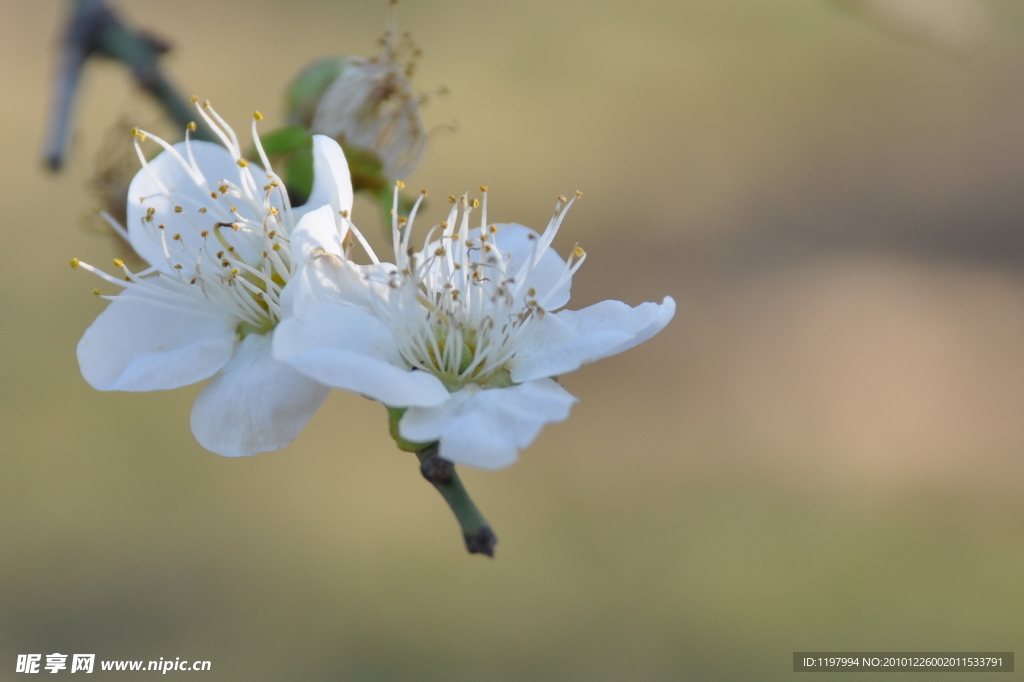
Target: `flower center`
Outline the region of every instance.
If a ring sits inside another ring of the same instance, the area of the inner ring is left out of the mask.
[[[389,294],[378,313],[392,324],[399,342],[399,354],[408,365],[436,374],[452,392],[470,383],[488,387],[512,385],[507,363],[513,358],[531,323],[547,314],[545,306],[581,265],[586,255],[577,246],[558,278],[547,291],[538,292],[528,284],[572,202],[561,196],[554,216],[543,236],[530,232],[532,252],[519,262],[498,246],[499,226],[486,224],[486,187],[482,187],[483,197],[480,227],[469,230],[470,215],[482,203],[448,197],[454,205],[447,219],[428,233],[424,249],[417,255],[409,248],[412,226],[422,195],[413,209],[408,221],[396,218],[392,224],[397,267],[389,274]],[[442,234],[436,242],[429,239],[440,228]]]

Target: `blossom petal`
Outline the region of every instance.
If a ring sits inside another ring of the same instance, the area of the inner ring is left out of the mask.
[[[326,253],[340,257],[344,257],[344,251],[335,218],[337,214],[331,205],[323,205],[313,210],[307,212],[298,222],[294,230],[290,235],[292,252],[297,258],[300,263],[306,262],[322,249]]]
[[[374,300],[386,300],[388,290],[386,268],[394,268],[384,264],[361,265],[329,253],[316,255],[295,274],[284,289],[282,296],[282,309],[285,317],[300,314],[310,306],[325,303],[357,305],[367,310],[373,310]]]
[[[278,325],[274,335],[274,351],[275,357],[319,382],[332,387],[353,391],[394,407],[438,405],[448,400],[450,394],[438,378],[426,372],[408,369],[397,353],[397,344],[390,329],[373,315],[357,306],[329,304],[312,305],[298,315],[286,319]]]
[[[280,449],[291,443],[328,395],[329,390],[274,359],[271,353],[271,335],[250,334],[241,341],[230,360],[208,383],[195,401],[191,415],[191,428],[198,442],[208,450],[227,457],[246,456]]]
[[[533,298],[544,302],[544,307],[550,310],[555,310],[567,304],[570,298],[571,278],[566,278],[553,293],[553,290],[567,268],[565,262],[553,249],[548,248],[544,253],[527,278],[521,290],[524,292],[532,288],[536,293]],[[513,276],[533,253],[534,244],[541,238],[533,229],[517,224],[498,224],[494,240],[499,249],[510,254],[507,270]]]
[[[510,364],[512,381],[520,382],[567,373],[577,369],[584,364],[622,352],[648,339],[665,327],[675,314],[675,301],[667,296],[661,304],[647,302],[633,308],[619,301],[608,300],[578,311],[565,310],[536,321]]]
[[[399,433],[402,438],[414,442],[440,441],[439,454],[442,458],[465,465],[494,470],[508,466],[516,461],[519,450],[528,446],[537,436],[545,424],[564,421],[577,399],[551,379],[541,379],[505,388],[486,388],[470,385],[453,394],[450,400],[438,407],[408,409],[399,423]]]
[[[304,205],[293,210],[294,216],[298,218],[325,205],[331,206],[336,217],[340,211],[352,212],[353,194],[349,165],[339,144],[333,139],[324,135],[313,135],[313,151],[314,167],[313,186],[308,200]]]
[[[202,310],[191,312],[165,308],[160,301],[122,294],[114,299],[86,331],[78,344],[77,353],[82,374],[88,383],[99,390],[143,391],[175,388],[199,381],[212,375],[227,363],[232,353],[237,322],[229,317],[214,315]]]
[[[253,163],[246,169],[240,168],[233,157],[224,147],[210,142],[192,141],[190,145],[192,154],[205,179],[201,182],[192,176],[187,168],[171,152],[163,151],[137,173],[129,186],[126,219],[130,242],[134,250],[151,264],[164,269],[169,268],[158,233],[152,229],[153,224],[162,224],[173,255],[182,246],[193,251],[201,249],[202,241],[199,232],[218,221],[230,222],[234,219],[220,207],[221,202],[211,200],[210,190],[217,183],[227,179],[239,185],[241,172],[251,171],[256,180],[263,178],[264,170]],[[184,159],[188,159],[188,149],[184,142],[173,145],[173,149]],[[147,229],[143,224],[151,207],[155,211]],[[171,237],[176,234],[181,234],[181,243],[175,245]],[[240,211],[247,217],[251,217],[248,207],[243,204]],[[199,207],[207,207],[210,212],[204,215],[197,212]],[[183,210],[176,213],[174,206],[181,206]]]

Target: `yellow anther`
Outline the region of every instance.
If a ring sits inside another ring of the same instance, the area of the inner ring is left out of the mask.
[[[237,212],[238,210],[239,209],[235,206],[231,206],[230,209],[231,212]]]
[[[423,196],[427,196],[428,195],[428,191],[427,189],[423,189],[422,188],[421,193]]]
[[[197,131],[197,125],[195,121],[192,121],[188,123],[186,127],[187,127],[188,131],[193,132]]]
[[[205,230],[204,230],[200,233],[201,237],[206,237],[209,235],[209,231]]]
[[[576,259],[581,258],[584,254],[585,252],[581,247],[577,246],[574,249],[573,254]]]
[[[275,243],[272,248],[275,251],[277,251],[281,249],[282,247],[280,243]]]
[[[480,191],[483,192],[487,192],[488,190],[488,186],[484,185],[480,185]]]
[[[200,207],[198,210],[199,213],[204,214],[208,211],[207,210],[205,207]]]
[[[536,290],[533,288],[529,288],[527,294],[532,297],[536,295]]]
[[[480,204],[479,200],[475,199],[474,198],[472,202],[472,206],[473,208],[477,208],[481,205]]]
[[[498,229],[497,225],[492,225],[487,229],[493,234],[497,233]]]
[[[216,199],[218,198],[218,196],[216,192],[211,192],[210,194],[211,198]]]
[[[165,229],[165,224],[159,224],[158,227],[160,229]]]
[[[240,273],[240,269],[236,268],[234,268],[230,270],[230,274],[234,275],[238,275]]]
[[[147,215],[150,216],[154,215],[156,211],[157,210],[153,207],[149,207],[148,209],[147,207]]]
[[[238,159],[237,162],[236,162],[238,166],[242,167],[246,167],[250,164],[244,159]]]
[[[557,199],[562,202],[566,202],[567,200],[567,198],[563,195],[558,195]]]
[[[449,226],[448,225],[447,221],[442,221],[440,224],[441,229],[445,229]]]
[[[404,217],[399,217],[398,221],[400,225],[405,225],[408,221],[408,219]]]
[[[216,258],[222,258],[224,253],[224,251],[222,250],[218,252],[217,252],[216,256],[218,257]]]
[[[70,261],[70,265],[72,268],[76,268],[79,266],[80,262],[78,258],[71,258]]]
[[[209,108],[211,105],[211,101],[207,99],[202,102],[202,106],[205,108]]]
[[[123,261],[121,259],[116,258],[112,261],[116,267],[123,267],[124,265]]]
[[[253,114],[253,118],[258,121],[259,121],[263,120],[263,116],[259,111],[255,111]]]
[[[136,137],[140,135],[140,131],[137,127],[133,127],[130,132],[133,137]]]
[[[180,264],[177,264],[173,267],[176,269],[180,270],[184,267]]]
[[[340,213],[341,216],[345,218],[347,218],[349,215],[349,211],[345,210],[341,210]]]
[[[197,103],[199,100],[200,99],[196,96],[194,95],[190,97],[190,103]]]
[[[271,230],[268,234],[268,238],[273,239],[276,235],[276,230]]]
[[[97,288],[95,288],[92,293],[97,296],[101,295],[101,290]]]
[[[445,250],[443,247],[439,247],[439,248],[435,250],[435,255],[440,256],[446,255],[445,254]]]
[[[403,181],[399,180],[395,182],[398,189],[403,189],[405,188],[405,184]]]
[[[269,210],[270,214],[275,215],[275,216],[279,214],[279,212],[277,208],[272,206]]]
[[[180,213],[183,211],[183,207],[181,206],[175,206],[174,208],[174,212],[176,213]]]
[[[453,195],[449,195],[448,198],[448,202],[451,203],[455,203],[456,199],[457,198]]]
[[[223,184],[218,187],[218,191],[222,194],[226,193],[229,189],[229,185]]]
[[[181,238],[181,236],[179,232],[177,235],[176,233],[173,237],[174,240],[180,240]]]
[[[577,198],[581,198],[583,195],[582,191],[577,190],[576,193],[575,192]]]

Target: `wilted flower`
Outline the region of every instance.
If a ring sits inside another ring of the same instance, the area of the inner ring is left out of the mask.
[[[450,461],[490,469],[508,466],[536,438],[544,424],[565,420],[575,399],[552,378],[579,368],[583,364],[627,350],[659,332],[672,319],[676,303],[670,298],[632,308],[618,301],[606,301],[578,311],[554,312],[568,303],[572,278],[586,257],[578,246],[565,262],[549,247],[573,201],[560,197],[553,217],[543,235],[519,224],[487,224],[486,187],[479,228],[469,229],[470,215],[480,202],[448,197],[454,204],[447,220],[429,231],[423,251],[414,254],[410,241],[418,201],[407,222],[396,217],[393,222],[394,265],[382,263],[370,252],[374,265],[359,268],[346,259],[330,212],[324,209],[308,214],[302,231],[303,249],[316,256],[303,268],[290,292],[294,315],[280,324],[274,340],[274,356],[316,380],[381,401],[390,408],[407,408],[397,424],[397,437],[420,447],[439,441],[439,456]]]
[[[174,388],[212,377],[193,405],[191,424],[194,435],[205,448],[226,456],[250,455],[283,447],[292,441],[326,396],[328,390],[271,357],[271,337],[284,314],[282,294],[303,257],[291,250],[289,237],[300,217],[312,209],[327,206],[334,216],[351,209],[352,193],[345,157],[336,142],[320,135],[314,139],[315,183],[309,203],[293,210],[283,184],[270,168],[256,133],[257,112],[252,125],[253,137],[265,169],[243,158],[236,134],[206,102],[196,107],[224,145],[189,140],[173,145],[143,131],[134,130],[137,153],[143,165],[128,188],[127,239],[150,267],[134,273],[120,260],[114,260],[122,275],[116,278],[74,258],[70,264],[91,271],[123,291],[107,298],[111,303],[87,330],[77,347],[83,377],[99,390],[143,391]],[[165,150],[147,163],[139,143],[150,137]]]
[[[332,68],[337,69],[337,75],[319,98],[310,126],[311,132],[328,135],[352,147],[373,151],[381,159],[385,176],[393,179],[405,177],[416,168],[425,150],[427,133],[420,111],[425,95],[417,94],[410,81],[419,52],[408,33],[397,39],[393,18],[384,38],[381,54],[375,58],[345,57],[331,63],[320,61],[306,70],[310,78],[319,79]]]

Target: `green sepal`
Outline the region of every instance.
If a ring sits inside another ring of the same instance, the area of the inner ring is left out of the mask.
[[[434,443],[416,443],[405,440],[399,435],[398,426],[400,420],[408,408],[394,408],[385,406],[388,413],[390,434],[398,447],[401,451],[416,453],[433,444]]]
[[[260,141],[269,158],[289,153],[299,149],[312,149],[312,136],[306,127],[298,125],[288,125],[260,136]],[[255,153],[251,157],[256,158]]]
[[[300,71],[288,85],[285,96],[289,123],[309,127],[314,117],[321,98],[326,90],[341,74],[348,58],[335,56],[323,58],[313,62]]]

